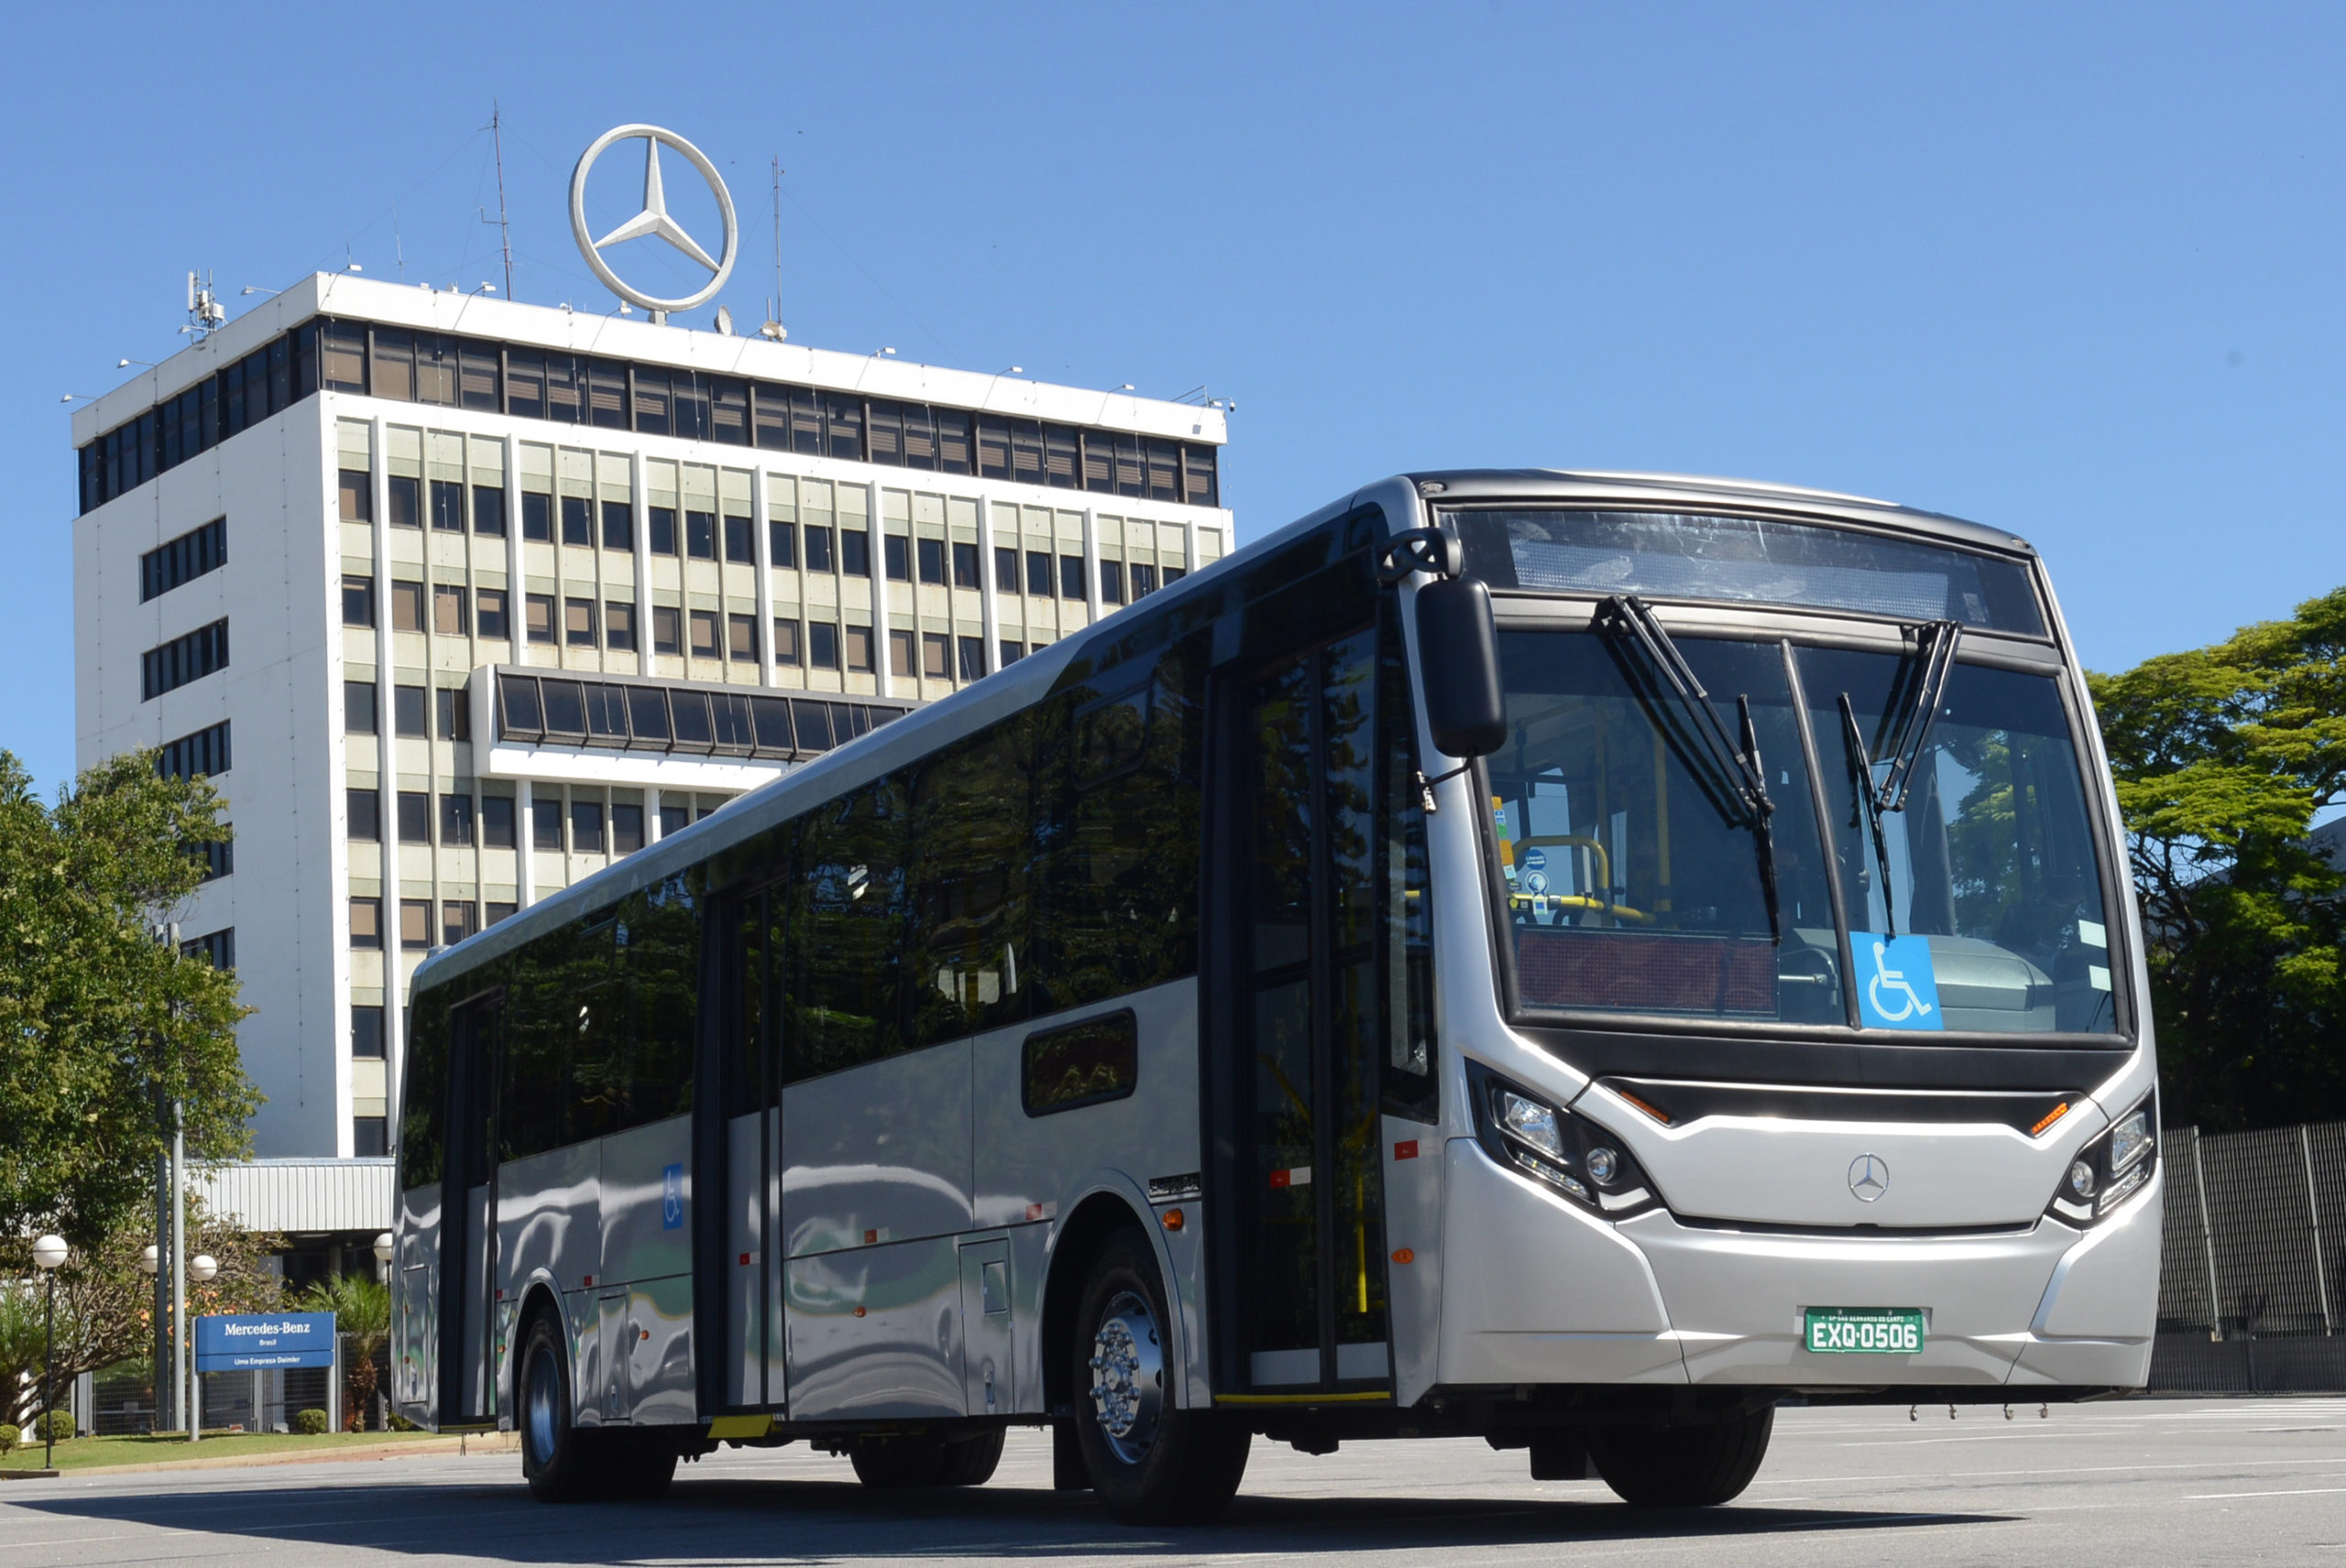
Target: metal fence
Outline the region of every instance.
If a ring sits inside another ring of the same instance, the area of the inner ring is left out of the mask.
[[[2346,1122],[2202,1136],[2197,1128],[2168,1128],[2163,1135],[2166,1185],[2158,1333],[2151,1376],[2154,1388],[2179,1391],[2346,1390]]]

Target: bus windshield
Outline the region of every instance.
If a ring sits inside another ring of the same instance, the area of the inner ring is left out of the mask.
[[[1499,641],[1510,740],[1488,760],[1496,889],[1507,913],[1518,1003],[1525,1009],[1996,1033],[2114,1031],[2100,881],[2077,751],[2053,680],[1957,662],[1946,670],[1929,724],[1911,722],[1918,653],[1860,652],[1730,638],[1661,637],[1662,655],[1611,622],[1587,631],[1505,631]],[[1880,805],[1900,735],[1910,738],[1903,785]],[[1812,776],[1796,703],[1804,705],[1820,776]],[[1660,676],[1660,657],[1676,658],[1684,685]]]

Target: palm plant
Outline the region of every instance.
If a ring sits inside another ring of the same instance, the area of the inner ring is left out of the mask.
[[[310,1287],[293,1299],[300,1310],[334,1313],[336,1331],[348,1341],[345,1427],[353,1431],[361,1430],[376,1387],[375,1356],[389,1333],[390,1306],[389,1292],[383,1284],[364,1274],[336,1274]]]

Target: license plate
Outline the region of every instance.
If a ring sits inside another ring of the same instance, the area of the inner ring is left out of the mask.
[[[1923,1351],[1925,1337],[1924,1314],[1921,1309],[1807,1309],[1804,1313],[1804,1342],[1807,1351],[1819,1354],[1914,1354]]]

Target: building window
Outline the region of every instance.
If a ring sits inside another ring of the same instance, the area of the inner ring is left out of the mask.
[[[594,601],[581,598],[568,598],[565,604],[565,642],[573,647],[592,647],[597,644],[596,609]]]
[[[392,475],[389,477],[387,485],[390,525],[395,528],[420,529],[422,525],[422,482],[419,477]]]
[[[471,741],[470,707],[467,695],[463,688],[441,687],[434,690],[436,736],[443,740],[466,742]]]
[[[795,528],[792,522],[773,520],[769,525],[770,565],[776,569],[794,569],[795,565]]]
[[[1157,587],[1156,567],[1147,565],[1135,564],[1128,568],[1131,579],[1132,597],[1135,601],[1153,593]]]
[[[1011,640],[1001,640],[998,650],[1001,665],[1005,668],[1024,656],[1025,649],[1022,641]]]
[[[228,663],[228,621],[225,619],[184,634],[141,654],[142,700],[149,699],[225,667]]]
[[[464,636],[469,633],[465,588],[460,585],[433,585],[433,630],[436,634],[449,636]]]
[[[986,673],[984,665],[983,641],[980,638],[963,636],[957,639],[959,680],[965,684],[982,679]]]
[[[674,607],[654,607],[652,612],[653,649],[654,654],[675,655],[681,652],[681,611]]]
[[[707,511],[688,510],[685,512],[686,553],[691,559],[716,560],[716,514]]]
[[[431,797],[427,793],[401,791],[397,794],[396,808],[399,840],[401,844],[426,845],[432,844],[431,825]]]
[[[756,619],[753,615],[729,614],[727,620],[727,657],[733,663],[756,663],[759,659],[756,634]]]
[[[444,900],[441,905],[441,938],[443,945],[453,946],[467,938],[479,929],[477,907],[473,902],[463,900]]]
[[[522,535],[524,541],[550,543],[552,538],[552,496],[543,493],[524,492],[521,499]]]
[[[200,842],[190,846],[190,856],[203,868],[199,881],[210,882],[230,874],[233,870],[233,843],[231,839],[225,839]]]
[[[573,850],[579,853],[601,853],[605,849],[603,807],[599,800],[576,799],[571,803],[570,817],[571,839]]]
[[[378,950],[382,948],[381,901],[378,897],[351,897],[348,902],[348,916],[350,945],[354,949]]]
[[[476,535],[503,537],[506,532],[505,511],[505,492],[503,488],[476,485],[472,488],[473,530]]]
[[[428,899],[404,899],[399,900],[400,946],[403,950],[428,950],[432,945],[432,901]]]
[[[893,675],[909,677],[915,674],[916,632],[907,630],[896,629],[887,632],[890,673]]]
[[[525,630],[528,643],[551,645],[555,640],[554,627],[554,600],[551,595],[525,595]]]
[[[464,487],[460,481],[433,479],[429,484],[428,496],[431,525],[435,531],[464,532]]]
[[[980,565],[981,557],[978,544],[970,543],[956,543],[951,546],[952,557],[953,586],[958,588],[976,590],[981,588]]]
[[[141,602],[148,601],[188,581],[214,571],[225,565],[225,517],[183,534],[142,555],[140,562]]]
[[[807,662],[810,668],[834,670],[839,669],[839,628],[833,623],[815,621],[807,623]]]
[[[870,554],[870,535],[865,530],[840,530],[839,539],[842,573],[848,576],[868,577],[871,574]]]
[[[610,817],[612,851],[618,855],[630,854],[642,849],[644,842],[644,817],[642,805],[613,803]]]
[[[828,526],[809,524],[806,529],[806,570],[828,573],[834,571],[834,530]]]
[[[485,924],[491,927],[519,913],[519,904],[511,902],[489,901],[485,905]]]
[[[420,632],[424,630],[424,586],[422,582],[394,579],[390,585],[392,628],[395,631]]]
[[[341,521],[347,522],[370,523],[373,520],[371,499],[371,475],[368,471],[345,469],[339,470],[339,514]]]
[[[157,769],[160,777],[181,779],[224,774],[230,769],[230,722],[225,720],[164,744],[157,752]]]
[[[206,959],[215,969],[225,972],[235,970],[235,936],[233,927],[181,942],[180,951],[183,957]]]
[[[375,788],[353,788],[346,789],[346,813],[348,823],[348,839],[355,842],[378,842],[380,838],[380,795]]]
[[[773,622],[774,658],[777,666],[796,667],[801,662],[800,624],[795,620],[777,618]]]
[[[563,803],[558,793],[533,799],[531,811],[533,846],[534,850],[559,852],[564,849],[563,818]]]
[[[1100,563],[1101,572],[1101,598],[1104,604],[1120,605],[1125,602],[1124,567],[1120,562],[1103,560]]]
[[[715,659],[719,656],[718,639],[718,619],[715,611],[694,610],[689,612],[692,658]]]
[[[468,847],[475,843],[474,802],[468,794],[444,793],[440,797],[440,823],[441,843],[445,846]]]
[[[385,1054],[383,1007],[378,1004],[353,1004],[351,1011],[350,1054],[354,1058],[380,1059]]]
[[[1020,588],[1019,576],[1018,552],[1012,547],[995,546],[993,552],[995,587],[999,593],[1017,594]]]
[[[723,521],[723,534],[725,557],[728,562],[742,564],[754,564],[754,537],[751,519],[745,516],[726,515]]]
[[[1051,556],[1047,553],[1029,551],[1026,554],[1026,591],[1029,596],[1047,598],[1052,593]]]
[[[866,674],[874,673],[873,637],[871,628],[850,626],[844,629],[844,651],[847,669],[850,672]]]
[[[922,651],[922,674],[925,678],[937,680],[949,679],[948,663],[951,640],[946,633],[923,633],[921,638]]]
[[[660,808],[659,818],[661,836],[665,838],[682,831],[691,824],[690,809],[686,806],[663,804]]]
[[[1063,554],[1059,557],[1060,572],[1060,597],[1066,600],[1081,601],[1086,599],[1084,565],[1081,555]]]
[[[586,497],[565,496],[561,498],[562,542],[565,545],[591,549],[593,543],[591,504]]]
[[[345,684],[345,733],[355,735],[375,735],[378,731],[378,689],[374,681],[346,680]]]
[[[389,1155],[388,1117],[360,1116],[352,1118],[352,1146],[354,1158],[380,1158]]]
[[[488,848],[511,849],[515,847],[515,801],[511,796],[486,795],[480,800],[480,834],[482,845]]]
[[[483,639],[506,640],[510,637],[507,609],[508,602],[506,590],[483,588],[477,591],[477,633]]]
[[[394,689],[394,733],[400,737],[429,739],[426,687],[413,685],[396,685]]]
[[[345,575],[342,579],[342,617],[345,627],[371,629],[376,625],[375,584],[372,576]]]
[[[911,581],[909,556],[910,541],[901,536],[888,535],[883,540],[884,566],[887,578],[893,581]]]
[[[635,607],[627,601],[607,601],[604,606],[605,642],[609,650],[621,652],[636,651]]]
[[[620,552],[632,552],[632,510],[630,502],[605,500],[601,506],[602,544],[604,549]]]
[[[648,552],[652,554],[674,557],[677,553],[676,511],[673,507],[652,506],[648,510]]]

